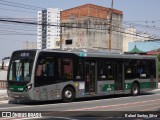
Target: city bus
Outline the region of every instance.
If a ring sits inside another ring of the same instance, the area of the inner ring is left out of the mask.
[[[9,99],[9,101],[37,101],[58,100],[62,100],[65,102],[70,102],[77,98],[112,95],[115,94],[130,94],[136,96],[143,92],[151,90],[157,89],[158,85],[158,77],[157,58],[154,56],[130,54],[127,54],[119,52],[106,51],[86,50],[82,49],[76,50],[19,50],[13,52],[10,60],[7,78],[7,88]]]

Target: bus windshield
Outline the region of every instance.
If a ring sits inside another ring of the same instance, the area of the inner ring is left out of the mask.
[[[28,56],[31,54],[27,53],[28,54],[24,56],[24,53],[16,53],[14,54],[13,54],[11,59],[10,61],[10,65],[8,71],[8,81],[24,82],[22,81],[27,82],[29,82],[31,79],[32,70],[33,66],[34,58],[33,56]]]

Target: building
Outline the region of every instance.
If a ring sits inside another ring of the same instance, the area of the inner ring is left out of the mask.
[[[7,80],[7,70],[0,70],[0,83],[1,81],[2,80]]]
[[[48,9],[40,11],[38,11],[38,25],[39,23],[37,30],[38,33],[36,34],[38,35],[37,38],[37,48],[40,49],[55,49],[60,47],[59,43],[60,39],[60,12],[61,10],[57,8],[48,8]]]
[[[132,27],[127,27],[124,32],[123,39],[123,50],[124,52],[128,52],[130,50],[128,49],[129,45],[128,44],[132,42],[141,41],[146,41],[150,39],[150,35],[146,33],[138,32],[137,32],[136,28]]]
[[[79,48],[96,49],[100,49],[107,50],[109,47],[109,29],[111,28],[110,23],[111,19],[110,19],[112,14],[112,34],[111,49],[114,50],[122,50],[123,38],[123,36],[121,32],[119,32],[122,25],[123,16],[123,12],[118,10],[108,8],[91,4],[86,4],[84,5],[68,9],[61,12],[61,16],[62,34],[62,49],[75,49]]]
[[[37,42],[33,42],[25,41],[27,42],[23,42],[23,49],[36,49],[37,47]]]
[[[150,55],[160,55],[160,48],[158,48],[151,51],[148,51],[147,54]]]

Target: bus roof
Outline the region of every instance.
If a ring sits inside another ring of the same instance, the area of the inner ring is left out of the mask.
[[[82,49],[77,49],[67,50],[51,49],[52,50],[46,49],[42,49],[44,50],[38,49],[31,49],[27,50],[16,50],[19,51],[37,51],[38,53],[41,52],[49,52],[64,53],[71,53],[76,55],[80,57],[101,57],[106,58],[104,57],[109,58],[121,58],[136,59],[157,59],[157,57],[155,56],[147,55],[131,54],[125,54],[124,52],[118,51],[106,51],[98,50]]]

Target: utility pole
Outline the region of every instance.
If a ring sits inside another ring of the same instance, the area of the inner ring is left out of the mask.
[[[62,17],[61,19],[62,15],[62,12],[60,10],[60,27],[59,25],[60,29],[60,50],[62,50]]]
[[[113,7],[113,0],[112,0],[110,14],[110,20],[109,33],[109,49],[111,52],[112,47],[111,49],[112,43],[112,21]]]
[[[62,23],[60,21],[60,50],[62,50]]]

